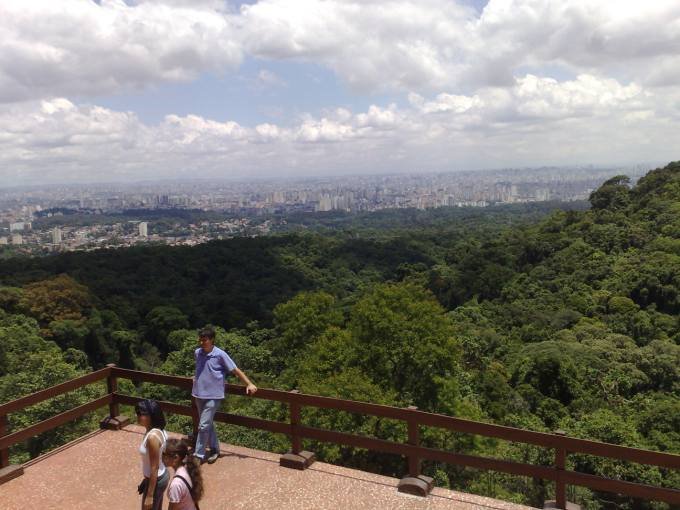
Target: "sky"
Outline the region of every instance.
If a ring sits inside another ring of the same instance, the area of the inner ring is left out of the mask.
[[[680,159],[680,2],[673,0],[261,0],[244,2],[211,0],[0,0],[0,185],[203,178],[249,178],[445,171],[552,165],[623,165]]]

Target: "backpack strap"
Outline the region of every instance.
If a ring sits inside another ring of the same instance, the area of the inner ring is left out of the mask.
[[[192,489],[192,487],[186,479],[182,476],[178,474],[177,473],[174,477],[174,478],[178,478],[182,480],[186,486],[189,491],[189,494],[197,510],[200,510],[200,507],[199,507],[197,502],[193,500]]]

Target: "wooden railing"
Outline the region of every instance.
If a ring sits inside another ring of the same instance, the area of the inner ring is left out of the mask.
[[[414,408],[401,408],[313,395],[262,388],[248,398],[258,398],[288,404],[290,419],[287,423],[220,412],[215,415],[215,421],[288,435],[291,439],[292,454],[300,454],[303,438],[405,456],[408,460],[409,477],[418,477],[421,473],[421,461],[427,460],[542,479],[554,482],[556,487],[556,507],[566,509],[566,486],[570,485],[586,487],[597,491],[620,494],[636,498],[680,504],[680,490],[608,478],[566,469],[568,454],[583,454],[616,459],[668,469],[680,469],[680,455],[657,452],[568,437],[558,433],[545,433],[473,421],[421,411]],[[0,468],[8,467],[8,447],[28,438],[56,427],[106,405],[112,418],[118,416],[118,405],[135,405],[141,398],[122,394],[117,391],[117,378],[172,386],[189,391],[193,385],[190,378],[135,371],[109,366],[101,370],[13,401],[0,405]],[[481,457],[424,447],[419,444],[419,429],[422,425],[510,441],[534,445],[554,450],[555,462],[553,466],[542,466],[492,458]],[[304,407],[331,409],[403,421],[407,424],[408,438],[402,443],[306,426],[300,422],[300,410]],[[31,405],[98,381],[107,378],[108,394],[91,402],[21,430],[8,433],[6,429],[7,415]],[[197,421],[195,407],[162,401],[161,407],[168,412],[192,417],[195,432]],[[245,387],[227,384],[227,392],[233,395],[245,395]]]

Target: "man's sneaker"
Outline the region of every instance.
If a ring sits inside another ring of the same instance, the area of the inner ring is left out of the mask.
[[[212,452],[211,451],[211,455],[208,457],[207,457],[206,461],[208,464],[212,464],[218,460],[219,456],[219,449],[218,451]]]
[[[205,463],[206,461],[207,460],[203,457],[194,454],[193,457],[197,460],[198,460],[201,465]]]

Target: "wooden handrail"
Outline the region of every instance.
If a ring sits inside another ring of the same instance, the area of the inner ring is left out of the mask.
[[[24,440],[50,430],[82,416],[90,412],[109,404],[113,401],[113,395],[109,394],[55,416],[23,429],[4,436],[0,437],[0,449],[4,449]]]
[[[539,432],[469,420],[413,409],[395,407],[356,401],[263,388],[248,398],[257,398],[312,407],[332,409],[405,421],[413,420],[422,426],[429,426],[516,442],[520,442],[550,448],[563,448],[570,453],[580,453],[675,469],[680,469],[680,455],[659,452],[564,436],[552,433]],[[192,383],[191,378],[141,372],[117,368],[113,368],[114,375],[131,380],[158,383],[191,390]],[[229,394],[246,396],[245,386],[228,384],[224,386]]]
[[[457,418],[413,409],[396,407],[264,388],[249,397],[281,402],[298,407],[307,406],[389,418],[420,426],[432,426],[454,431],[491,437],[502,440],[526,443],[554,449],[563,453],[565,457],[569,453],[582,453],[674,469],[680,469],[680,455],[652,451],[569,437],[559,434],[538,432]],[[242,425],[303,438],[347,445],[416,458],[545,479],[565,484],[579,485],[606,492],[614,492],[647,499],[654,499],[671,503],[680,503],[680,491],[564,470],[562,459],[553,467],[531,465],[496,459],[461,454],[340,432],[233,415],[219,412],[216,416],[217,421]],[[174,386],[180,388],[191,389],[191,378],[149,373],[113,368],[113,374],[119,377]],[[228,393],[245,396],[245,386],[226,384],[225,388]],[[183,414],[191,415],[191,409],[186,405]],[[134,397],[115,396],[131,402]]]
[[[21,430],[8,434],[8,422],[7,415],[33,405],[62,395],[112,376],[111,365],[105,368],[85,375],[8,402],[0,405],[0,469],[9,467],[9,447],[23,440],[51,429],[68,422],[96,409],[102,405],[113,403],[113,396],[111,392],[101,398]],[[99,404],[105,400],[105,404]]]
[[[249,417],[222,412],[216,412],[214,420],[218,422],[250,427],[275,433],[290,435],[291,431],[290,425],[286,423],[258,418]],[[165,401],[158,401],[164,411],[191,417],[193,413],[192,407]],[[119,394],[114,394],[114,400],[118,403],[124,405],[133,405],[145,399],[142,398]]]
[[[562,487],[566,484],[584,486],[598,491],[619,493],[638,498],[651,499],[676,504],[680,503],[680,490],[612,479],[594,475],[565,470],[566,454],[581,453],[680,470],[680,455],[639,449],[569,437],[558,434],[538,432],[462,419],[418,410],[414,408],[402,408],[300,393],[262,388],[249,397],[287,403],[294,413],[289,423],[261,419],[220,412],[214,416],[217,421],[288,435],[293,440],[293,448],[300,448],[302,438],[346,445],[405,456],[411,460],[409,470],[416,471],[416,461],[422,459],[539,478],[556,482]],[[98,408],[108,405],[114,410],[119,405],[133,405],[143,399],[118,393],[115,378],[123,378],[138,382],[150,382],[190,390],[192,386],[192,378],[136,371],[110,366],[106,368],[19,399],[0,405],[0,417],[108,377],[109,393],[98,399],[19,431],[0,437],[0,451],[27,438],[54,428]],[[556,466],[543,466],[462,454],[419,446],[415,430],[420,426],[428,426],[550,448],[556,450]],[[304,406],[337,410],[404,421],[411,429],[409,442],[401,443],[336,431],[315,428],[301,425],[298,410]],[[169,402],[160,402],[162,409],[177,414],[194,417],[195,411],[191,406]],[[245,386],[226,384],[227,393],[246,396]],[[558,504],[565,505],[561,489]]]
[[[6,415],[23,409],[35,404],[61,395],[98,381],[107,378],[111,372],[111,368],[107,367],[102,369],[31,394],[8,402],[0,405],[0,416]]]

